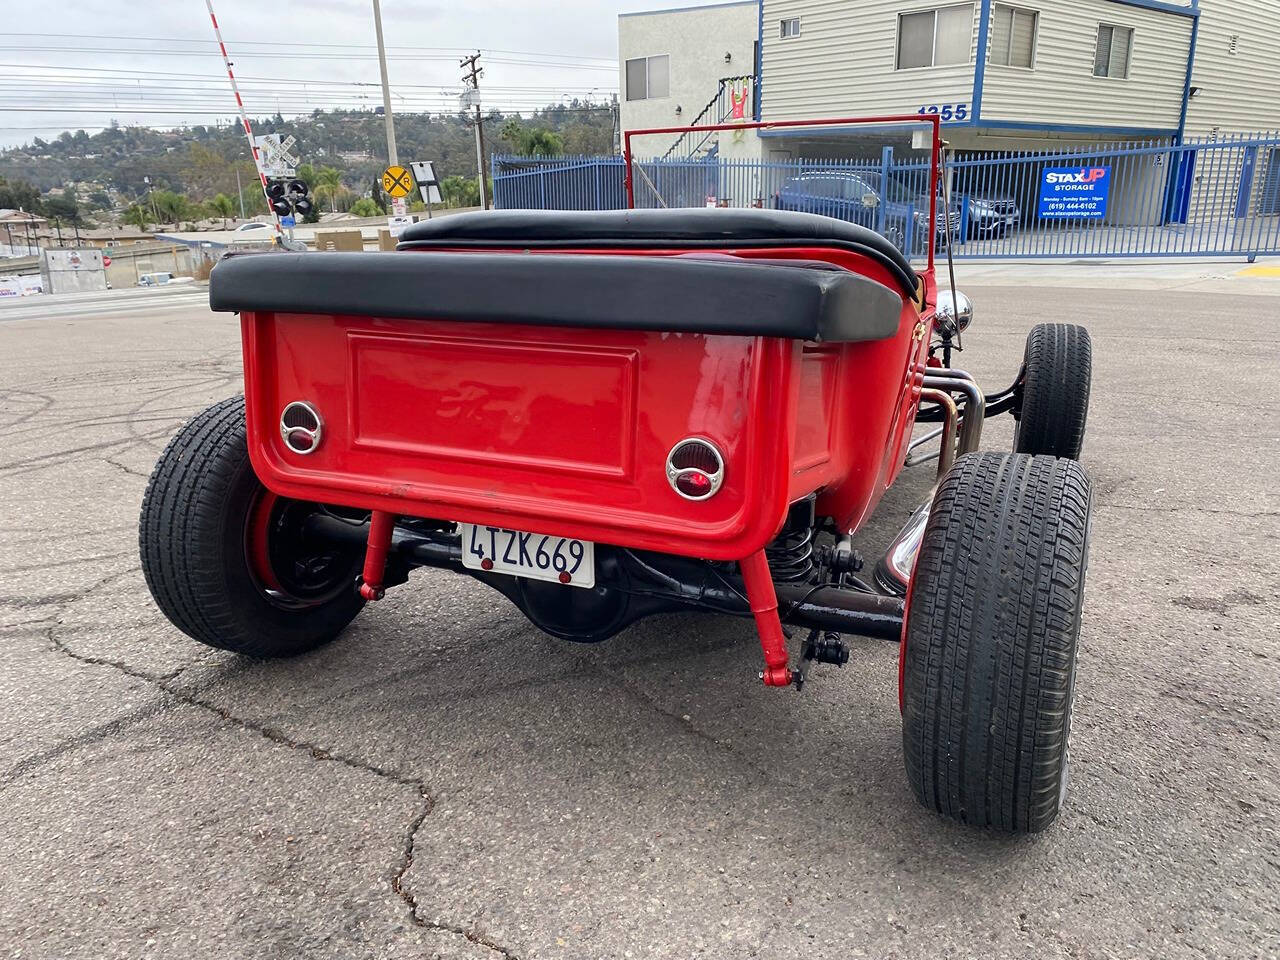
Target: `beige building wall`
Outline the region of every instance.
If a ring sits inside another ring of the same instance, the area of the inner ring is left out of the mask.
[[[1188,137],[1203,137],[1233,133],[1280,129],[1280,0],[1202,0],[1199,35],[1191,83],[1198,90],[1189,102],[1186,131]]]
[[[985,121],[1176,129],[1179,119],[1193,22],[1189,17],[1102,0],[1020,0],[1014,6],[1039,12],[1034,67],[1030,69],[987,63],[980,117]],[[1094,77],[1093,72],[1099,24],[1109,24],[1133,29],[1128,78]]]
[[[619,55],[620,124],[623,131],[652,127],[691,125],[705,105],[717,94],[720,78],[754,74],[754,51],[758,28],[758,4],[753,0],[677,10],[623,14],[618,17]],[[638,100],[627,100],[626,63],[633,58],[668,56],[668,95]],[[653,135],[634,140],[633,147],[638,157],[662,156],[678,137]],[[747,106],[748,119],[752,112],[753,99]]]
[[[923,105],[963,104],[971,110],[979,3],[972,4],[974,10],[970,61],[964,64],[896,70],[898,15],[948,5],[934,0],[863,0],[857,3],[840,0],[763,0],[762,91],[763,119],[775,120],[917,112]],[[794,18],[801,20],[799,36],[781,37],[781,21]]]

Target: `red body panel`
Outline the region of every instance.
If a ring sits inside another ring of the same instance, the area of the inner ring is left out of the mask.
[[[820,490],[819,511],[851,530],[862,522],[903,463],[902,448],[914,419],[929,332],[913,304],[906,302],[895,337],[868,343],[812,344],[780,339],[536,326],[366,317],[254,313],[242,314],[250,452],[255,470],[269,489],[284,496],[445,520],[489,524],[708,559],[739,560],[761,549],[776,535],[792,500]],[[719,446],[726,463],[724,484],[718,494],[703,503],[684,500],[669,487],[664,471],[665,457],[678,440],[702,436]],[[282,443],[278,423],[282,408],[294,399],[313,403],[324,419],[324,440],[310,456],[296,455]],[[881,265],[843,250],[795,248],[722,252],[747,257],[824,259],[894,286]]]

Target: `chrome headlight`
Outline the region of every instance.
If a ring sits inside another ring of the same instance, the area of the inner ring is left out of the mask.
[[[936,321],[938,325],[953,331],[965,331],[969,326],[973,317],[973,308],[972,303],[968,297],[960,291],[945,290],[938,293],[936,309]]]

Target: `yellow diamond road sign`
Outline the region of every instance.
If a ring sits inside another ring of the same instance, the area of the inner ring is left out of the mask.
[[[414,187],[413,175],[405,168],[399,165],[387,167],[382,176],[382,185],[385,192],[393,198],[399,199],[405,197],[411,193]]]

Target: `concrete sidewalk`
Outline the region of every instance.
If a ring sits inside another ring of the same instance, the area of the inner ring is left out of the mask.
[[[1028,284],[1050,288],[1131,289],[1274,296],[1280,295],[1280,258],[1261,258],[1253,265],[1240,258],[1188,258],[1142,259],[1134,258],[1101,260],[1083,259],[1025,260],[956,260],[955,265],[956,284],[962,289],[968,286],[1017,286]],[[937,263],[939,282],[946,286],[946,260],[941,256]]]

